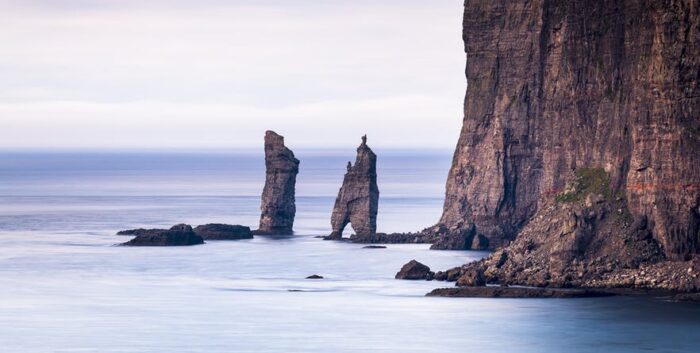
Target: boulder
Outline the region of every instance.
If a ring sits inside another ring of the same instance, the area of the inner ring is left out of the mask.
[[[205,240],[231,240],[250,239],[254,237],[249,227],[240,225],[216,224],[208,224],[204,225],[201,225],[194,228],[194,232]]]
[[[203,244],[204,242],[203,238],[194,232],[191,226],[184,224],[179,224],[167,230],[162,230],[158,231],[152,230],[137,236],[131,240],[120,245],[123,246],[185,246]]]
[[[464,287],[464,286],[473,287],[478,287],[486,285],[486,281],[483,270],[480,268],[475,267],[471,267],[463,271],[461,275],[457,280],[457,286]]]
[[[415,260],[411,260],[411,261],[405,264],[401,269],[395,276],[396,279],[415,280],[424,280],[428,278],[431,272],[429,267]]]

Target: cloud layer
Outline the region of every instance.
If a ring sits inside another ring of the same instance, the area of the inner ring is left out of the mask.
[[[258,146],[265,129],[273,129],[287,136],[291,145],[306,147],[340,147],[355,144],[359,134],[368,133],[375,145],[391,147],[453,147],[459,132],[464,88],[460,0],[420,1],[164,1],[57,1],[0,1],[0,47],[0,69],[4,76],[0,86],[0,148],[221,148]]]

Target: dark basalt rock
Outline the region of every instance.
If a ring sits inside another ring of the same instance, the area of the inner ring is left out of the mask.
[[[695,0],[661,1],[623,0],[619,1],[597,0],[586,1],[470,0],[464,4],[463,35],[467,57],[466,72],[468,84],[464,106],[463,126],[447,181],[444,208],[439,225],[448,230],[443,236],[457,240],[442,242],[439,248],[485,246],[495,249],[513,240],[544,206],[542,200],[565,191],[565,185],[576,177],[576,170],[602,167],[609,176],[611,190],[625,199],[632,219],[646,217],[649,231],[669,260],[684,260],[700,252],[700,110],[700,25],[700,14]],[[488,242],[464,236],[472,228]]]
[[[322,279],[325,277],[315,274],[313,275],[309,275],[311,276],[306,277],[306,279]]]
[[[371,244],[375,243],[392,244],[397,244],[412,243],[416,244],[421,243],[431,243],[434,241],[434,237],[421,233],[377,233],[363,236],[356,235],[350,238],[353,243],[360,243]]]
[[[125,236],[136,236],[154,234],[159,234],[165,230],[163,229],[149,229],[139,228],[137,229],[125,230],[117,232],[116,235]]]
[[[376,245],[370,245],[362,247],[365,249],[384,249],[388,248],[386,246]]]
[[[216,224],[208,224],[204,225],[201,225],[194,228],[194,232],[205,240],[231,240],[250,239],[254,237],[249,227],[240,225]]]
[[[411,260],[411,261],[404,265],[399,272],[395,275],[395,279],[414,280],[421,280],[432,279],[434,274],[431,272],[429,267],[415,260]]]
[[[368,237],[376,234],[376,220],[378,209],[379,190],[377,185],[376,156],[366,143],[366,136],[363,136],[361,145],[358,147],[356,161],[354,167],[349,161],[342,185],[339,191],[331,217],[332,233],[326,238],[331,239],[341,239],[343,231],[349,222],[355,232],[353,237]]]
[[[184,224],[179,224],[167,230],[162,230],[158,231],[154,230],[149,230],[148,232],[144,232],[128,242],[121,244],[123,246],[185,246],[203,244],[204,240],[194,232],[191,226]]]
[[[265,148],[266,180],[261,199],[261,213],[259,229],[254,231],[254,234],[269,235],[288,235],[293,234],[293,225],[296,211],[295,200],[295,187],[296,179],[299,169],[299,160],[295,158],[294,153],[284,145],[284,138],[272,131],[267,131],[265,137]]]
[[[457,286],[463,286],[473,287],[486,286],[486,281],[483,270],[479,268],[469,268],[462,271],[460,276],[457,280]]]
[[[589,290],[573,290],[561,289],[539,288],[490,286],[486,287],[470,287],[440,288],[436,289],[425,295],[427,296],[440,297],[459,297],[482,298],[574,298],[603,297],[615,295],[615,294],[603,291]]]

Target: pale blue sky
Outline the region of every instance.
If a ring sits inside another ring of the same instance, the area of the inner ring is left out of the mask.
[[[334,1],[282,0],[129,1],[0,0],[0,132],[0,149],[43,148],[183,148],[230,148],[259,146],[265,129],[272,129],[286,136],[289,145],[300,147],[340,147],[356,145],[360,134],[368,133],[373,146],[453,148],[461,127],[465,59],[461,37],[462,0],[401,1],[377,0]]]

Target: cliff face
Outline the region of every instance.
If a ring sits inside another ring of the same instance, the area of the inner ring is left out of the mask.
[[[299,169],[299,160],[295,158],[294,153],[284,145],[284,137],[279,135],[272,131],[267,131],[265,137],[265,148],[266,180],[261,199],[261,213],[259,229],[253,233],[258,234],[284,235],[293,233],[293,225],[296,211],[295,202],[295,187],[296,179]]]
[[[466,73],[468,84],[464,108],[464,122],[448,179],[443,215],[436,229],[442,231],[444,247],[469,247],[474,237],[483,236],[492,248],[513,240],[546,201],[561,193],[576,171],[585,168],[603,168],[610,178],[610,189],[624,197],[632,217],[636,219],[644,218],[653,237],[668,258],[680,258],[700,251],[700,3],[695,0],[660,1],[646,0],[596,0],[581,2],[542,0],[466,0],[463,22],[463,36],[467,58]]]
[[[355,232],[355,237],[369,237],[376,234],[376,221],[378,210],[379,191],[377,186],[376,155],[367,145],[365,136],[357,150],[357,157],[354,165],[348,162],[347,172],[344,177],[343,183],[337,196],[331,218],[332,232],[327,239],[337,239],[342,238],[342,232],[349,222]]]

